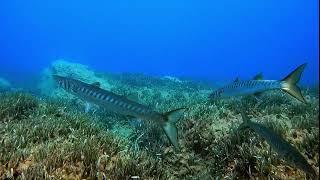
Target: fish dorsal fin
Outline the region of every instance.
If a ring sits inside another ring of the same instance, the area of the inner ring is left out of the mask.
[[[90,85],[92,85],[98,87],[102,86],[101,85],[101,83],[99,82],[95,82]]]
[[[234,83],[241,81],[240,80],[238,76],[234,81]]]
[[[263,80],[263,75],[264,74],[260,73],[258,74],[255,76],[254,76],[253,80]]]

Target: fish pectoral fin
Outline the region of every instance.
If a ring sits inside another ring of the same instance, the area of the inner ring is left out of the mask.
[[[178,137],[178,131],[176,125],[176,124],[181,118],[182,117],[185,110],[184,108],[179,108],[181,109],[178,109],[168,112],[164,114],[165,118],[167,121],[163,123],[162,127],[169,140],[173,146],[174,146],[176,150],[179,150]]]

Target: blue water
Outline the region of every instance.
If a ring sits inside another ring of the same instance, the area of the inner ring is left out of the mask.
[[[317,83],[319,70],[318,20],[318,0],[270,0],[266,1],[248,0],[211,1],[171,0],[152,1],[148,0],[132,1],[121,0],[113,1],[50,0],[46,1],[40,0],[19,1],[15,0],[5,0],[0,3],[0,77],[4,77],[13,81],[23,81],[39,73],[53,61],[60,58],[88,65],[97,70],[107,72],[139,72],[157,75],[183,76],[206,79],[214,81],[229,80],[239,76],[243,78],[249,78],[259,72],[264,72],[266,79],[281,79],[297,66],[305,62],[309,64],[303,76],[302,83]]]

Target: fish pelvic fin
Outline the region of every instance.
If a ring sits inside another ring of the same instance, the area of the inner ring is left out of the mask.
[[[176,124],[181,118],[182,117],[185,110],[185,108],[181,108],[171,111],[170,111],[164,114],[164,117],[166,121],[162,124],[162,127],[170,142],[174,147],[177,150],[179,150],[178,137],[178,131],[176,125]]]
[[[306,62],[298,67],[292,72],[282,80],[283,84],[282,88],[281,89],[285,92],[289,94],[298,100],[303,103],[306,103],[306,101],[303,96],[300,89],[297,85],[297,84],[300,80],[302,73],[304,70],[307,64]]]
[[[85,108],[84,109],[85,113],[89,113],[92,106],[91,103],[87,102],[85,102]]]

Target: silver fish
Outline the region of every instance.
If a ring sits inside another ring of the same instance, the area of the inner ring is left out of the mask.
[[[306,63],[301,65],[286,77],[282,80],[260,80],[261,77],[259,76],[252,80],[245,81],[241,81],[238,79],[232,83],[224,87],[220,88],[214,92],[210,95],[210,99],[215,99],[226,98],[236,96],[243,96],[247,95],[258,94],[265,91],[272,90],[280,89],[289,94],[301,102],[306,103],[306,101],[302,95],[300,88],[296,84],[300,81],[301,75],[307,64]]]
[[[279,157],[280,157],[286,161],[293,166],[302,170],[309,175],[313,177],[317,177],[317,174],[315,170],[301,154],[297,149],[288,142],[285,140],[280,136],[271,130],[260,124],[251,121],[247,115],[243,112],[241,112],[242,118],[244,122],[240,125],[239,129],[242,129],[249,128],[253,130],[260,136],[270,145],[272,149],[276,151]]]
[[[148,107],[138,103],[130,100],[125,97],[100,88],[98,83],[88,84],[78,80],[66,77],[56,75],[52,75],[57,84],[64,89],[87,102],[93,103],[113,112],[145,120],[150,120],[156,123],[161,126],[168,138],[172,145],[177,149],[179,148],[178,141],[178,133],[176,125],[176,122],[180,119],[184,112],[184,108],[177,109],[163,114],[155,111]]]

